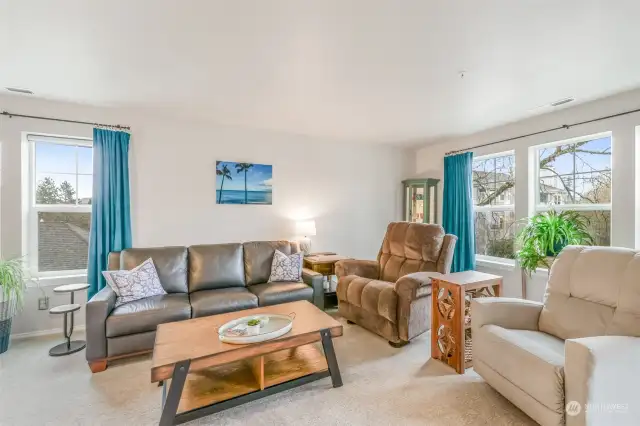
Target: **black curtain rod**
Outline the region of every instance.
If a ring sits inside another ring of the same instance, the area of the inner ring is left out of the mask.
[[[15,117],[27,118],[44,120],[62,122],[70,123],[83,124],[95,126],[102,127],[114,128],[120,130],[130,130],[130,126],[114,125],[104,124],[100,123],[96,123],[81,121],[54,118],[48,117],[27,115],[11,113],[4,110],[0,115],[7,116],[10,118]]]
[[[546,133],[564,129],[568,130],[572,127],[609,119],[634,113],[640,112],[640,108],[631,110],[611,115],[566,125],[561,126],[540,131],[522,135],[497,141],[478,145],[463,149],[450,151],[445,154],[445,156],[456,154],[479,148],[507,142],[532,136]]]

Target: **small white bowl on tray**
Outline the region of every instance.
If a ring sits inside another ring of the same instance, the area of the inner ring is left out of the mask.
[[[240,318],[230,321],[221,326],[218,331],[219,339],[223,342],[233,344],[245,344],[261,342],[277,338],[287,333],[291,330],[295,316],[295,312],[289,315],[271,314],[253,315]],[[248,331],[251,327],[246,324],[251,320],[260,320],[260,326],[258,334],[253,334]]]

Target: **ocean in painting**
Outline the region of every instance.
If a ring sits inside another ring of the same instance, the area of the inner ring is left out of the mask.
[[[253,204],[272,205],[272,166],[264,164],[216,161],[216,204]]]
[[[218,204],[245,204],[245,192],[238,190],[223,190],[221,199],[220,196],[220,190],[216,190],[216,200],[220,200]],[[262,191],[247,191],[247,204],[265,204],[269,205],[272,204],[272,192]]]

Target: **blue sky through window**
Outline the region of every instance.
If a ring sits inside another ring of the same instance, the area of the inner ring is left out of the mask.
[[[65,180],[69,182],[76,191],[78,198],[90,198],[92,195],[92,147],[68,145],[42,142],[35,143],[35,160],[36,184],[49,176],[58,186]],[[76,171],[78,175],[76,180]]]
[[[611,137],[596,139],[588,142],[577,149],[590,152],[576,152],[576,173],[598,171],[607,170],[611,170]],[[548,164],[559,174],[570,174],[573,170],[573,153],[565,153]],[[555,151],[556,147],[552,147],[544,148],[539,151],[540,160],[547,158]],[[599,153],[609,153],[607,154],[597,154]]]

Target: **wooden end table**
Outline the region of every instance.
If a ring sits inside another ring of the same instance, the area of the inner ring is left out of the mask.
[[[481,297],[500,297],[502,288],[502,277],[490,274],[474,271],[465,271],[432,278],[432,311],[431,350],[432,358],[442,361],[455,369],[458,374],[464,374],[465,369],[472,366],[472,355],[471,316],[470,307],[471,299]]]
[[[343,327],[339,322],[307,301],[300,301],[265,307],[163,324],[157,326],[151,372],[151,381],[163,383],[163,408],[159,425],[164,426],[182,423],[299,386],[331,376],[333,387],[343,386],[332,340],[343,334]],[[286,314],[296,313],[291,331],[276,339],[245,345],[235,345],[221,342],[217,335],[219,327],[231,320],[250,315],[267,314]],[[167,383],[170,379],[170,386],[167,393]]]
[[[348,257],[342,256],[334,253],[332,254],[318,254],[305,257],[304,256],[303,267],[310,269],[313,271],[321,274],[327,278],[330,284],[332,275],[335,275],[335,265],[337,261],[349,259]],[[327,297],[336,297],[336,292],[329,289],[324,291],[325,299],[325,308],[327,305]]]

